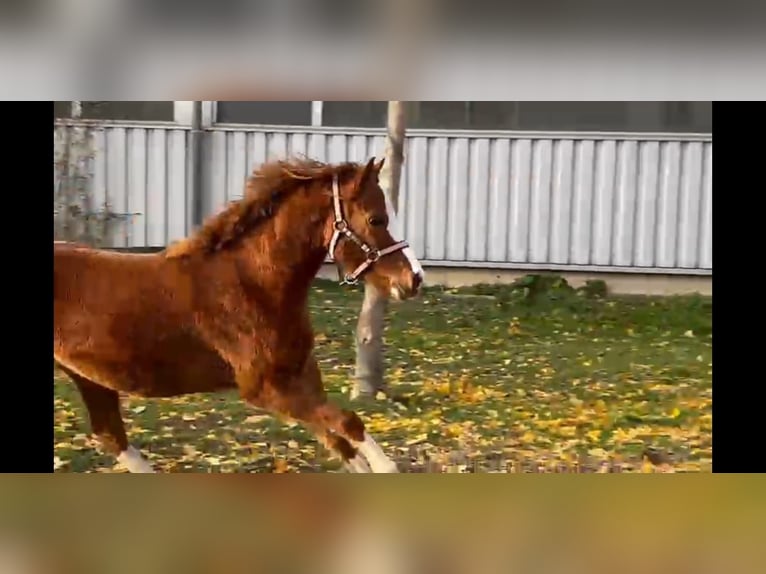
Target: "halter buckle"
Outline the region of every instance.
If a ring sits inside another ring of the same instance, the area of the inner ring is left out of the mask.
[[[370,263],[373,263],[380,259],[381,255],[379,250],[374,248],[372,248],[366,253],[367,259]]]
[[[340,284],[341,285],[348,285],[352,286],[358,284],[358,278],[354,277],[352,273],[348,273],[344,275],[343,279]]]
[[[334,222],[334,229],[337,231],[342,233],[348,230],[348,223],[344,220],[338,220]]]

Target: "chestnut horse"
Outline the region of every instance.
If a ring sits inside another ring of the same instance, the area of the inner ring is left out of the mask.
[[[313,348],[314,340],[307,302],[310,285],[328,254],[345,270],[344,282],[355,283],[359,278],[371,283],[386,297],[399,301],[418,294],[424,271],[405,241],[395,242],[387,228],[393,216],[377,178],[383,163],[372,158],[367,164],[347,163],[332,165],[305,159],[275,161],[259,166],[247,180],[244,197],[208,220],[196,233],[156,254],[117,253],[68,243],[54,243],[54,362],[75,382],[88,412],[90,426],[105,451],[116,457],[131,472],[155,472],[137,449],[129,444],[120,411],[119,392],[149,398],[237,389],[245,402],[284,418],[301,422],[338,456],[350,472],[398,472],[397,467],[367,432],[359,416],[328,401]]]

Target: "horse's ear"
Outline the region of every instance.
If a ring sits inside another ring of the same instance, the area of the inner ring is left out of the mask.
[[[361,173],[358,177],[352,193],[354,197],[361,192],[371,177],[377,177],[377,174],[375,161],[375,157],[372,157],[363,168]]]
[[[375,163],[376,158],[373,156],[368,162],[365,167],[362,174],[360,180],[362,183],[366,183],[370,177],[376,176],[378,171],[376,167],[376,161]]]
[[[385,157],[375,164],[374,167],[375,171],[379,174],[382,169],[382,168],[385,163]]]

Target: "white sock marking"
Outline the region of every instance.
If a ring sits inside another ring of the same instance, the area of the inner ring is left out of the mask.
[[[118,462],[127,468],[130,473],[155,473],[155,471],[147,460],[143,458],[140,452],[131,445],[117,457]]]
[[[357,456],[350,460],[345,463],[346,468],[350,470],[353,473],[371,473],[373,472],[366,460],[362,456],[358,454]]]
[[[399,473],[396,463],[387,456],[371,436],[365,432],[365,438],[363,442],[353,444],[367,460],[375,473]]]

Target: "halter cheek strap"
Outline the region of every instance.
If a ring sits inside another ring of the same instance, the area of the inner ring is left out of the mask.
[[[345,237],[351,240],[360,247],[365,254],[366,258],[354,271],[345,275],[341,284],[347,284],[352,285],[357,283],[360,276],[373,264],[383,256],[399,251],[409,246],[406,241],[401,241],[380,250],[369,246],[364,240],[351,230],[343,214],[341,203],[339,182],[337,174],[333,179],[333,200],[334,216],[333,233],[328,248],[330,260],[335,261],[335,251],[339,241]]]

